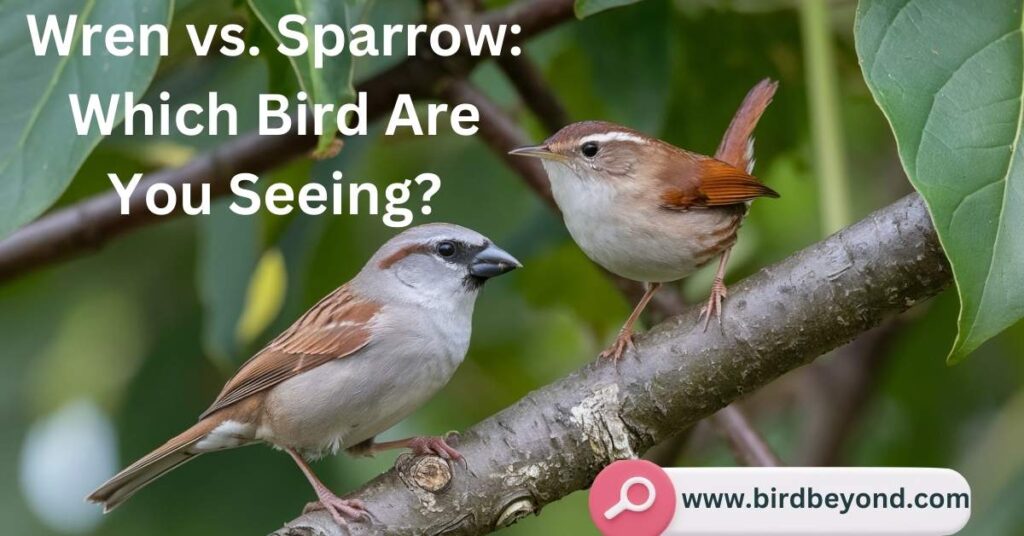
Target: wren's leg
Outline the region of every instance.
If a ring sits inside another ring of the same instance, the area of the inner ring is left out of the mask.
[[[721,324],[722,306],[722,302],[727,296],[727,289],[724,283],[724,276],[731,249],[730,247],[721,256],[707,304],[702,308],[699,318],[703,317],[707,315],[704,325],[704,331],[706,331],[713,315],[717,317]]]
[[[447,444],[444,438],[438,437],[425,436],[423,437],[414,437],[398,440],[374,443],[366,448],[370,454],[382,451],[400,448],[407,448],[417,455],[431,454],[446,459],[459,460],[463,458],[461,454],[455,449]]]
[[[609,357],[614,360],[619,359],[625,350],[632,347],[633,331],[633,326],[662,283],[646,283],[646,291],[626,321],[612,345],[601,353],[600,357],[605,358]]]
[[[318,502],[310,503],[306,506],[305,511],[324,509],[330,513],[335,522],[342,526],[347,525],[348,519],[355,520],[369,517],[364,502],[356,499],[341,499],[332,492],[318,479],[304,459],[293,449],[289,448],[285,450],[295,461],[313,487],[318,498]]]

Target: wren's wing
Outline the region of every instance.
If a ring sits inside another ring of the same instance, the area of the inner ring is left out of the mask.
[[[743,203],[762,196],[779,197],[778,193],[759,182],[755,177],[725,162],[704,156],[687,153],[690,157],[681,168],[663,169],[658,173],[663,187],[659,197],[663,206],[672,209],[705,208]]]
[[[201,415],[200,419],[252,395],[263,391],[299,374],[333,360],[349,356],[366,346],[370,341],[369,323],[381,308],[378,304],[355,297],[347,286],[342,286],[324,298],[258,353],[249,359],[227,383],[213,404]]]
[[[680,209],[722,206],[743,203],[759,197],[779,197],[778,193],[764,185],[751,175],[753,164],[753,141],[752,134],[761,116],[771,101],[777,88],[777,82],[765,78],[751,89],[738,109],[713,158],[682,151],[687,158],[666,159],[675,162],[684,161],[683,169],[661,169],[660,176],[665,186],[661,193],[662,204],[667,208]]]

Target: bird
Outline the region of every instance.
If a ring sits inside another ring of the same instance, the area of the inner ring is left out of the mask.
[[[441,437],[418,437],[377,443],[374,437],[402,420],[444,387],[468,352],[475,300],[485,281],[522,266],[517,260],[478,232],[452,224],[427,224],[407,229],[386,242],[351,280],[327,295],[241,366],[196,424],[115,475],[86,498],[109,512],[159,476],[202,454],[263,442],[290,455],[314,489],[317,499],[305,509],[326,509],[339,525],[369,516],[365,505],[360,500],[339,498],[317,478],[307,462],[343,449],[353,455],[370,455],[386,449],[409,448],[416,454],[433,454],[449,460],[463,457]]]
[[[724,275],[729,255],[752,199],[763,197],[776,197],[780,195],[751,175],[754,164],[752,133],[775,93],[778,83],[766,78],[749,90],[724,135],[713,157],[692,152],[622,125],[601,121],[581,121],[565,126],[541,144],[516,148],[509,154],[540,159],[570,235],[589,258],[612,273],[645,284],[645,292],[614,340],[613,344],[600,355],[617,360],[632,344],[635,322],[661,284],[685,278],[718,256],[719,262],[709,298],[701,313],[706,331],[712,315],[721,320],[723,300],[727,297]]]

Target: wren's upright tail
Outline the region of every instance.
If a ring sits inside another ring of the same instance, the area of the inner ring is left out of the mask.
[[[735,114],[715,154],[716,159],[734,166],[748,173],[752,173],[754,163],[753,148],[753,132],[760,118],[772,100],[778,85],[776,81],[767,78],[762,80],[750,90]]]
[[[199,422],[184,432],[168,441],[163,445],[123,470],[109,480],[87,497],[87,501],[102,504],[105,513],[110,511],[122,503],[140,489],[164,474],[202,453],[193,447],[221,423],[219,418],[209,417]]]

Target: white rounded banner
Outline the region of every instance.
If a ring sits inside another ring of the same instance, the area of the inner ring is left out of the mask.
[[[950,469],[925,468],[664,468],[677,492],[675,513],[664,535],[775,534],[835,534],[944,535],[953,534],[963,528],[970,516],[970,486],[960,474]]]

